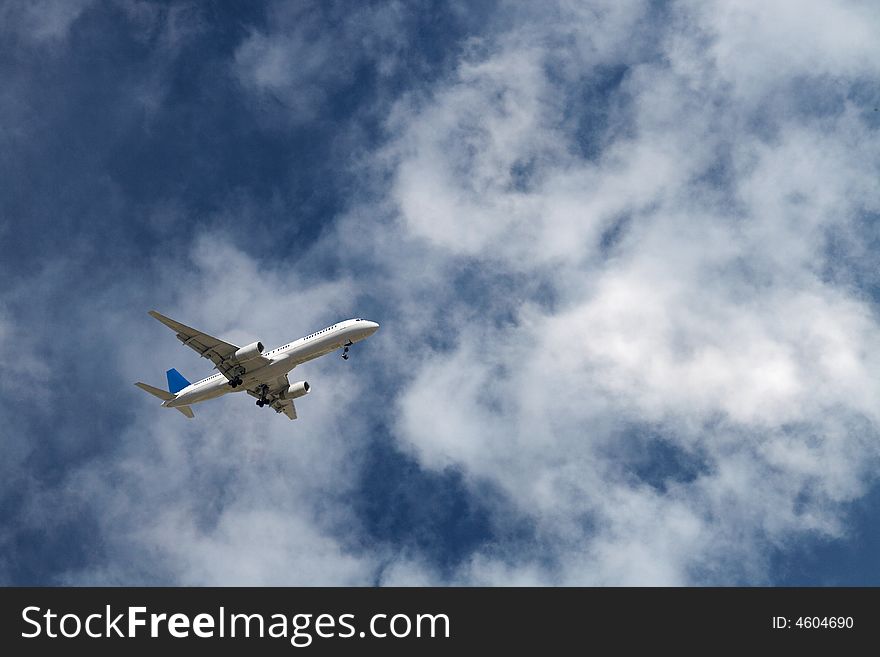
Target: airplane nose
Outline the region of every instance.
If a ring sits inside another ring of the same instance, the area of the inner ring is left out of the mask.
[[[379,324],[375,322],[369,321],[366,322],[366,327],[369,331],[369,335],[371,335],[377,331],[379,327]]]

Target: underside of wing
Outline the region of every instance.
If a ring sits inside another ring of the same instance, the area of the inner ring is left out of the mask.
[[[267,405],[274,409],[277,413],[284,413],[289,419],[293,420],[297,418],[296,410],[293,401],[289,399],[283,399],[281,395],[288,389],[290,385],[286,374],[275,379],[272,383],[268,384],[266,389],[262,390],[258,387],[256,387],[246,390],[249,395],[257,399],[264,399]]]
[[[273,408],[285,414],[291,420],[297,419],[297,415],[294,403],[292,400],[284,400],[282,403],[281,401],[273,403]]]
[[[152,309],[149,314],[175,332],[178,339],[186,346],[196,351],[199,355],[212,361],[217,369],[229,380],[267,364],[269,360],[258,355],[241,363],[235,354],[241,350],[238,346],[221,340],[163,315]]]
[[[268,401],[271,401],[279,397],[281,393],[289,387],[288,375],[284,374],[265,384],[265,389],[261,391],[260,386],[256,386],[248,389],[247,393],[258,400],[262,397]]]

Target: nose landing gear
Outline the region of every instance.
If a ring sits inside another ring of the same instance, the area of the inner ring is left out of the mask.
[[[346,343],[345,343],[342,355],[342,359],[347,360],[349,359],[349,347],[353,345],[353,344],[350,340]]]

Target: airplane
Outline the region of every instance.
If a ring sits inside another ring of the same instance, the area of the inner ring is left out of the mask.
[[[163,401],[162,407],[176,409],[190,419],[195,417],[190,405],[230,393],[245,391],[257,400],[256,406],[269,407],[293,420],[297,418],[294,400],[309,393],[312,387],[305,380],[290,384],[287,374],[298,365],[341,348],[343,359],[348,360],[350,346],[374,334],[380,328],[377,323],[361,318],[345,320],[270,351],[265,351],[260,341],[241,347],[218,339],[151,310],[150,315],[174,331],[181,342],[212,361],[219,373],[190,384],[175,368],[166,372],[168,391],[138,381],[135,385]]]

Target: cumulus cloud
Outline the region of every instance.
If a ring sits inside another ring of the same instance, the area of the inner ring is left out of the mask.
[[[391,120],[397,138],[389,145],[395,223],[438,263],[470,260],[497,271],[539,278],[554,292],[554,304],[514,293],[503,306],[513,320],[500,326],[492,313],[444,325],[456,335],[453,346],[428,355],[398,399],[397,438],[427,468],[461,467],[474,479],[494,482],[535,522],[544,540],[539,547],[499,561],[489,550],[475,554],[459,581],[501,583],[528,572],[533,581],[592,584],[678,584],[764,581],[768,552],[800,532],[841,535],[840,505],[866,492],[877,463],[877,328],[874,305],[857,290],[824,278],[829,232],[850,230],[877,207],[877,135],[861,107],[840,91],[834,109],[797,107],[790,95],[876,77],[877,46],[863,26],[878,18],[864,6],[830,4],[800,12],[793,6],[680,4],[640,59],[619,49],[641,26],[639,12],[593,11],[589,21],[561,6],[545,23],[515,25],[459,65],[454,79],[432,90],[428,98],[401,102]],[[603,90],[622,117],[586,128],[602,146],[596,157],[584,158],[574,147],[578,135],[563,105],[573,83],[588,86],[610,60],[627,68],[616,87]],[[643,424],[654,428],[654,438],[630,444],[634,450],[665,444],[673,461],[662,488],[639,475],[635,455],[611,445]],[[456,303],[456,293],[419,285],[412,294]],[[690,454],[700,463],[696,473],[684,477],[681,463]],[[592,47],[549,48],[567,36]],[[838,40],[847,24],[859,25],[845,45]]]

